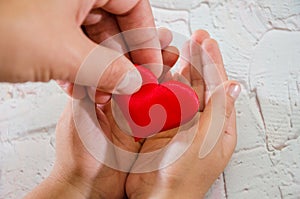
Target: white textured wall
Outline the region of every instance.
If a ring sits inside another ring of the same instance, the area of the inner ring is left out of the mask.
[[[300,31],[300,0],[294,0],[279,1],[273,0],[262,0],[258,1],[248,0],[223,1],[179,0],[152,0],[153,9],[158,25],[168,27],[175,31],[188,35],[196,29],[207,29],[211,35],[219,41],[227,71],[230,77],[239,80],[243,86],[243,92],[237,104],[238,128],[238,144],[233,159],[224,173],[213,187],[207,198],[300,198]],[[30,84],[18,85],[0,84],[0,199],[19,198],[35,186],[45,178],[53,165],[54,155],[54,135],[55,125],[67,99],[53,82],[48,84]]]

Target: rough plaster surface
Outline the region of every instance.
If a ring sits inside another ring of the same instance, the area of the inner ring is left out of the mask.
[[[265,0],[257,1],[249,0],[234,1],[168,0],[151,0],[157,25],[164,26],[188,36],[196,29],[206,29],[219,42],[228,74],[230,78],[239,80],[244,88],[237,105],[238,135],[238,145],[231,161],[224,173],[216,182],[206,197],[209,198],[300,198],[300,1],[296,0],[284,1]],[[54,137],[55,125],[63,108],[67,98],[53,82],[46,84],[29,84],[20,85],[0,84],[0,199],[19,198],[39,183],[48,175],[54,160]]]

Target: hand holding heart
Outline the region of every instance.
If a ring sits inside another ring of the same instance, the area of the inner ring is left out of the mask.
[[[146,138],[157,133],[178,127],[191,120],[197,112],[199,108],[199,102],[196,93],[189,86],[177,81],[169,81],[158,84],[157,78],[148,70],[142,66],[137,66],[137,68],[141,74],[143,82],[141,89],[133,95],[114,95],[113,99],[121,110],[121,112],[115,112],[115,118],[119,115],[124,114],[125,119],[116,122],[125,133],[127,128],[122,128],[125,123],[129,123],[124,126],[129,125],[130,134],[134,136],[137,140],[140,138]],[[162,106],[158,109],[154,110],[154,106],[158,105]]]
[[[205,31],[199,30],[194,33],[191,40],[187,45],[183,53],[190,58],[182,61],[182,69],[181,73],[190,83],[198,95],[200,107],[200,113],[197,114],[187,128],[181,129],[174,129],[160,133],[149,138],[144,142],[140,151],[139,156],[132,167],[132,171],[141,170],[142,166],[147,168],[150,163],[146,164],[142,163],[147,160],[142,155],[164,148],[169,148],[160,160],[161,164],[172,156],[174,150],[182,145],[190,134],[194,134],[194,138],[184,153],[174,162],[169,165],[157,170],[141,173],[130,173],[126,182],[126,192],[129,198],[203,198],[210,187],[226,166],[234,150],[236,143],[236,124],[234,107],[234,103],[240,92],[240,88],[238,83],[233,81],[227,81],[227,76],[224,67],[221,54],[217,42],[210,38],[209,34]],[[183,139],[177,139],[177,133],[181,133]]]
[[[80,139],[74,119],[74,112],[70,99],[58,123],[56,131],[56,161],[52,172],[47,179],[27,196],[28,199],[43,198],[94,198],[122,198],[125,194],[125,184],[128,173],[117,170],[109,167],[95,159],[87,150]],[[90,88],[86,89],[82,87],[78,87],[82,92],[82,96],[75,96],[82,100],[85,99],[95,107],[98,121],[106,136],[114,145],[131,152],[137,154],[141,147],[141,143],[134,141],[133,137],[128,135],[120,130],[114,119],[111,108],[110,95],[102,92],[96,92],[96,96],[92,95]],[[164,29],[158,31],[160,36],[161,45],[163,48],[162,52],[164,64],[171,66],[177,61],[178,55],[177,48],[167,47],[171,41],[170,33]],[[67,83],[63,88],[70,96],[74,97],[73,88],[73,84]],[[117,154],[111,154],[111,159],[118,160]],[[46,195],[44,194],[52,191],[52,195]],[[133,165],[133,161],[128,163]],[[95,100],[98,104],[94,105]],[[69,192],[71,194],[65,194]]]
[[[157,79],[163,71],[160,67],[150,69],[154,75],[141,68],[137,71],[132,62],[142,65],[149,63],[164,64],[172,67],[178,56],[167,52],[169,41],[164,33],[159,42],[155,31],[146,32],[147,34],[130,35],[116,41],[111,46],[97,45],[109,37],[124,31],[146,27],[154,27],[154,21],[148,0],[136,0],[119,3],[113,0],[33,1],[12,0],[0,2],[0,31],[4,38],[0,42],[0,81],[15,82],[60,80],[71,95],[77,73],[88,54],[95,49],[98,49],[99,60],[109,60],[100,62],[98,68],[104,71],[103,78],[94,86],[87,77],[81,85],[98,87],[102,93],[98,92],[95,100],[88,88],[80,87],[82,95],[77,98],[85,98],[89,95],[95,102],[102,102],[95,106],[98,122],[111,142],[122,149],[137,154],[135,161],[131,161],[132,170],[143,167],[142,155],[165,147],[170,143],[170,148],[176,148],[178,143],[175,136],[179,131],[183,134],[196,134],[193,142],[176,162],[158,170],[140,174],[120,171],[109,167],[98,161],[87,151],[78,135],[71,104],[68,104],[57,126],[56,147],[57,154],[54,168],[50,176],[27,197],[30,198],[122,198],[125,194],[132,198],[197,198],[204,195],[212,183],[224,169],[233,152],[236,142],[234,103],[241,89],[235,81],[228,82],[217,43],[204,31],[197,31],[192,37],[192,41],[185,52],[191,60],[183,61],[181,75],[187,79],[194,91],[184,84],[172,81],[168,81],[158,84]],[[109,94],[117,87],[120,79],[137,82],[118,89],[118,94],[131,94],[142,86],[141,90],[130,97],[113,96],[122,112],[129,128],[124,128],[116,123]],[[181,130],[174,128],[187,122],[192,118],[194,122],[190,128]],[[136,46],[140,47],[123,56],[124,46],[129,47]],[[143,43],[150,40],[152,49],[143,49]],[[111,158],[117,162],[121,159],[116,152]],[[166,79],[178,79],[167,72]],[[139,142],[135,142],[133,137],[144,138]],[[169,158],[166,153],[161,162]],[[164,50],[160,51],[160,45]],[[199,108],[200,113],[196,113]]]
[[[203,197],[211,185],[224,169],[232,155],[236,142],[234,102],[241,90],[235,81],[228,81],[219,49],[217,43],[204,31],[196,31],[193,35],[190,43],[184,53],[188,54],[189,60],[182,60],[182,74],[191,85],[195,92],[188,88],[183,92],[191,92],[187,95],[189,100],[200,100],[191,107],[199,106],[200,113],[189,112],[187,118],[193,117],[193,123],[187,123],[190,127],[182,130],[181,134],[196,134],[191,144],[183,154],[176,162],[158,170],[144,173],[126,173],[108,167],[98,161],[86,150],[78,136],[74,122],[71,104],[68,104],[57,127],[57,158],[52,174],[47,180],[51,179],[55,181],[66,182],[71,185],[70,189],[74,190],[82,196],[76,198],[86,198],[98,196],[105,198],[122,198],[125,194],[130,198],[196,198]],[[142,159],[139,154],[145,154],[165,147],[171,142],[171,148],[181,142],[172,142],[178,132],[178,127],[155,135],[156,131],[151,130],[145,134],[136,134],[132,132],[133,136],[142,137],[153,135],[136,143],[131,135],[124,133],[117,125],[111,108],[113,104],[109,101],[101,105],[96,105],[97,118],[105,134],[114,145],[123,149],[137,154],[136,160],[132,162],[132,172],[137,167],[143,166]],[[173,84],[171,80],[171,85],[175,85],[176,89],[167,83],[158,85],[155,77],[145,71],[140,73],[144,76],[144,84],[137,96],[133,95],[130,104],[136,106],[136,99],[142,99],[149,94],[149,90],[165,85],[174,94],[187,86],[180,83]],[[163,51],[165,65],[173,66],[178,57]],[[214,128],[219,126],[220,118],[224,119],[219,137],[215,137],[216,144],[206,137],[216,132]],[[140,122],[140,125],[147,125],[147,121],[139,116],[132,106],[131,112],[133,121]],[[168,122],[168,117],[161,129],[166,130],[185,122],[176,118],[176,123]],[[146,97],[148,98],[160,100],[159,96]],[[40,186],[33,193],[39,192],[44,187]],[[167,153],[161,160],[162,161],[169,158]],[[116,162],[122,158],[115,154]],[[173,79],[182,79],[175,75]],[[185,114],[183,109],[178,112]],[[203,77],[198,72],[202,70]],[[213,71],[209,67],[215,67]],[[165,75],[170,77],[170,73]],[[151,100],[149,106],[153,104]]]

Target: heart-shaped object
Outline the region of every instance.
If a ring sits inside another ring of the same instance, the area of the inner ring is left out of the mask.
[[[194,90],[190,87],[180,82],[174,81],[170,81],[159,84],[157,78],[153,75],[151,71],[142,66],[136,66],[141,75],[143,82],[141,89],[137,92],[131,95],[114,95],[113,97],[128,124],[131,131],[130,133],[135,139],[148,137],[157,133],[177,127],[191,120],[197,112],[199,107],[199,103],[198,98]]]

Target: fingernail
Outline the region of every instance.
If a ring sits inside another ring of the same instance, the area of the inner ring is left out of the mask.
[[[142,78],[138,70],[137,69],[133,69],[129,71],[117,86],[114,92],[112,93],[117,94],[131,94],[137,91],[141,87],[142,83]]]
[[[241,88],[239,84],[231,84],[228,89],[227,91],[230,96],[235,100],[237,99],[241,91]]]

